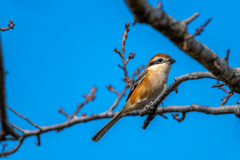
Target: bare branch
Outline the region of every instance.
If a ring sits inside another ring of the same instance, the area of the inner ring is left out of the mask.
[[[205,23],[205,24],[201,26],[201,27],[197,29],[195,33],[192,35],[187,36],[185,39],[189,39],[195,37],[196,35],[200,35],[201,33],[202,31],[203,33],[203,30],[206,26],[211,20],[211,18],[209,18]]]
[[[10,29],[15,29],[13,27],[16,25],[12,23],[14,22],[10,19],[9,22],[11,23],[7,25],[9,26],[5,28],[0,28],[0,31],[6,31]]]
[[[14,110],[10,107],[6,105],[6,107],[16,114],[18,116],[24,119],[32,125],[37,128],[41,130],[41,127],[36,124],[30,120],[26,117],[20,114]]]
[[[206,28],[206,26],[211,20],[211,18],[207,20],[204,25],[203,25],[199,28],[196,30],[195,34],[191,35],[187,35],[185,38],[183,45],[183,50],[186,51],[187,49],[187,41],[192,38],[193,38],[197,35],[200,35],[201,31],[202,33],[205,26]]]
[[[142,64],[140,67],[135,70],[133,75],[132,75],[131,79],[132,83],[134,81],[134,77],[139,74],[140,74],[140,72],[144,67]]]
[[[111,112],[115,109],[120,101],[124,96],[126,93],[127,88],[130,88],[127,86],[125,86],[122,92],[115,100],[113,104],[109,107],[108,111]]]
[[[122,60],[124,66],[118,65],[124,72],[124,76],[123,81],[125,82],[125,86],[122,91],[122,93],[117,92],[111,85],[107,86],[108,90],[113,92],[118,95],[114,102],[109,108],[107,112],[111,112],[115,109],[119,102],[123,97],[126,93],[126,90],[131,86],[135,76],[140,73],[140,71],[143,67],[144,66],[140,66],[137,70],[135,70],[133,75],[132,76],[130,80],[126,66],[129,61],[130,60],[134,58],[135,54],[131,52],[130,53],[127,60],[126,61],[124,56],[125,52],[125,44],[126,40],[128,31],[129,33],[129,28],[130,24],[128,23],[129,24],[125,24],[125,31],[123,35],[122,46],[122,54],[116,47],[113,51],[119,54]]]
[[[193,105],[179,106],[174,106],[162,107],[158,107],[157,112],[157,114],[169,113],[174,112],[181,112],[187,114],[185,113],[192,112],[199,112],[207,114],[219,115],[226,114],[235,114],[236,116],[236,117],[240,118],[240,105],[232,105],[216,107],[212,107],[201,105],[195,104],[191,104]]]
[[[208,114],[218,115],[225,114],[235,114],[239,119],[240,117],[240,105],[231,105],[220,107],[211,107],[195,104],[191,104],[193,105],[179,106],[174,106],[158,107],[156,113],[158,115],[166,113],[181,112],[187,113],[190,112],[200,112]],[[80,123],[87,122],[100,119],[111,118],[117,114],[119,112],[102,112],[104,113],[93,114],[88,116],[78,117],[75,118],[69,121],[66,121],[62,123],[50,126],[45,126],[41,131],[39,130],[30,130],[24,135],[25,137],[32,136],[43,133],[60,129],[69,127],[75,124]],[[139,110],[128,113],[126,116],[139,116],[141,112],[140,110]]]
[[[221,101],[222,99],[222,104],[221,102],[220,106],[224,106],[232,95],[234,94],[234,91],[229,91],[231,92],[228,92],[227,96],[222,98]]]
[[[185,23],[188,24],[191,22],[199,16],[199,13],[198,12],[194,14],[190,17],[182,21]]]
[[[235,92],[240,93],[240,69],[237,68],[235,69],[228,65],[226,61],[218,57],[216,53],[215,53],[205,45],[200,42],[194,38],[189,39],[187,42],[187,50],[184,50],[183,45],[185,38],[190,35],[185,28],[187,28],[186,23],[182,22],[183,21],[178,21],[169,15],[165,13],[162,9],[155,7],[151,6],[146,0],[125,0],[129,8],[134,15],[135,19],[141,23],[145,23],[150,25],[157,30],[167,37],[180,49],[203,65],[207,69],[217,77],[217,79],[222,81],[228,85],[231,90],[235,87]]]
[[[158,7],[157,8],[161,9],[162,7],[162,2],[160,0],[158,3]]]
[[[7,145],[6,143],[2,145],[2,152],[4,152]]]
[[[175,113],[177,114],[172,114],[173,118],[174,119],[175,119],[179,122],[183,121],[185,119],[186,115],[186,113],[184,112],[182,112],[182,117],[180,119],[179,114]]]
[[[142,126],[143,129],[146,129],[149,124],[153,119],[156,112],[156,110],[159,105],[172,91],[176,90],[179,85],[183,82],[189,80],[200,79],[205,78],[209,78],[216,79],[215,75],[214,77],[210,72],[194,72],[192,73],[186,74],[175,78],[173,83],[167,87],[167,89],[162,92],[154,101],[154,102],[149,105],[149,107],[144,107],[144,108],[141,113],[141,115],[144,115],[149,114],[145,121],[144,122]],[[148,110],[150,109],[151,111]],[[149,113],[151,113],[150,115]]]
[[[68,118],[70,118],[70,117],[62,108],[61,106],[58,110],[58,112],[62,114]]]
[[[19,142],[16,147],[12,149],[5,152],[5,151],[1,153],[0,152],[0,157],[6,157],[11,154],[17,151],[21,145],[23,141],[25,138],[26,137],[21,137],[19,140]]]
[[[229,48],[227,51],[226,57],[224,58],[227,63],[228,63],[229,56],[230,50]]]
[[[8,122],[11,126],[15,128],[21,132],[24,133],[24,130],[21,128],[9,122]]]
[[[38,146],[40,146],[41,142],[40,144],[40,134],[37,134],[36,136],[37,140],[38,141],[34,143]]]
[[[130,23],[126,23],[128,24],[125,24],[125,32],[123,33],[122,48],[122,52],[120,52],[115,46],[115,49],[113,51],[119,54],[122,60],[123,64],[123,66],[119,65],[118,65],[122,70],[123,68],[125,78],[124,76],[123,80],[125,81],[126,85],[131,86],[131,81],[129,77],[128,72],[126,68],[126,66],[129,61],[129,60],[134,58],[135,54],[134,55],[131,51],[130,54],[127,60],[125,62],[125,43],[128,36],[127,33],[128,35]]]
[[[77,105],[77,108],[71,116],[70,114],[70,116],[66,114],[67,113],[63,111],[61,107],[60,109],[61,113],[65,115],[67,118],[68,116],[68,121],[72,119],[72,118],[76,116],[83,106],[87,103],[94,100],[96,97],[95,92],[96,94],[97,88],[94,86],[91,90],[89,94],[88,93],[88,97],[86,94],[83,94],[83,96],[85,99],[86,100],[82,103]]]
[[[120,93],[116,91],[114,87],[113,88],[111,84],[107,85],[109,86],[106,86],[107,89],[112,92],[118,95],[119,97],[120,95]]]
[[[212,89],[213,88],[221,87],[227,84],[223,83],[219,83],[219,81],[216,85],[212,85]]]
[[[212,88],[217,87],[222,90],[226,93],[227,93],[227,96],[222,98],[221,100],[223,101],[221,103],[220,106],[224,106],[232,95],[234,94],[234,93],[233,89],[232,91],[227,91],[223,86],[227,84],[223,83],[219,83],[219,82],[218,80],[216,85],[212,85]]]

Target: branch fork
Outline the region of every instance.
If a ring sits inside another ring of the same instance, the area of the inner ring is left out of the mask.
[[[13,26],[14,28],[15,24],[13,24],[13,20],[10,19],[9,22],[11,23],[7,25],[9,26],[5,28],[0,28],[0,31],[8,31],[10,29],[14,29]]]

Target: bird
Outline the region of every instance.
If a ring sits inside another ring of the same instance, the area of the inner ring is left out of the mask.
[[[171,58],[172,57],[168,55],[163,53],[159,53],[151,58],[148,63],[144,70],[142,72],[137,78],[134,82],[130,89],[129,93],[127,97],[126,102],[122,109],[105,125],[91,138],[95,142],[99,141],[106,132],[118,121],[124,116],[128,113],[135,110],[142,110],[144,107],[155,99],[156,99],[159,94],[163,91],[164,87],[167,83],[169,74],[171,67],[172,64],[176,62],[175,60]]]

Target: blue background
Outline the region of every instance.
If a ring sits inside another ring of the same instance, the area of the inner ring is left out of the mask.
[[[16,25],[13,30],[1,33],[5,69],[8,73],[6,79],[7,104],[39,125],[46,126],[63,122],[67,119],[56,111],[61,105],[68,114],[73,112],[78,104],[83,101],[82,94],[89,92],[94,84],[98,88],[96,100],[84,106],[81,112],[89,114],[104,112],[114,102],[116,95],[108,91],[105,86],[111,83],[120,92],[124,86],[122,80],[123,72],[116,64],[121,64],[121,60],[117,54],[112,51],[116,47],[120,50],[125,23],[132,21],[133,16],[123,0],[119,1],[108,0],[104,1],[50,0],[33,1],[29,0],[1,0],[0,11],[0,19],[1,27],[6,27],[11,18]],[[159,116],[155,118],[146,130],[140,129],[145,117],[126,117],[121,120],[97,143],[92,142],[91,138],[109,119],[99,120],[75,125],[58,133],[54,131],[41,135],[41,147],[35,146],[36,137],[27,138],[17,152],[9,156],[9,160],[24,159],[24,160],[61,159],[158,159],[173,160],[177,159],[214,160],[239,160],[240,140],[240,120],[233,115],[221,115],[217,116],[198,113],[188,113],[185,120],[180,123],[172,119],[171,114],[165,114],[170,118],[166,120]],[[178,20],[184,20],[196,12],[200,13],[199,17],[189,25],[188,29],[191,34],[208,19],[212,16],[212,21],[197,38],[221,57],[225,57],[227,49],[231,49],[230,56],[230,66],[235,67],[239,66],[240,50],[238,43],[240,35],[239,28],[239,2],[218,0],[211,1],[207,0],[196,1],[188,0],[177,1],[173,0],[163,0],[163,9],[169,14]],[[204,67],[174,46],[168,39],[148,25],[142,24],[130,25],[129,37],[126,43],[126,55],[131,51],[137,54],[127,66],[130,74],[142,64],[146,65],[149,59],[156,54],[161,52],[169,54],[178,62],[172,67],[168,84],[173,82],[174,77],[197,71],[207,71]],[[221,102],[221,98],[227,94],[216,88],[212,90],[211,85],[217,82],[213,80],[203,79],[203,80],[188,81],[180,85],[178,94],[172,92],[165,100],[163,105],[185,105],[193,103],[212,106],[218,106]],[[36,129],[26,122],[8,111],[9,121],[26,129]],[[227,104],[235,104],[239,99],[239,95],[234,94]],[[14,147],[17,142],[9,142],[6,150]],[[124,104],[126,97],[124,97],[116,110],[120,110]],[[151,5],[157,6],[157,0],[150,0]]]

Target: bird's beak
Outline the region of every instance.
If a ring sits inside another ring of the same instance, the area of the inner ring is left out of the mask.
[[[175,60],[171,58],[172,59],[169,59],[170,64],[172,64],[176,62]]]

